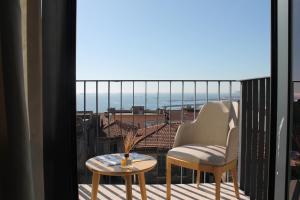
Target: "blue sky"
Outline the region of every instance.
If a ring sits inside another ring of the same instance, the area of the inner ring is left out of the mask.
[[[78,0],[77,15],[77,79],[168,79],[241,79],[262,76],[268,76],[270,72],[270,0],[264,0]]]

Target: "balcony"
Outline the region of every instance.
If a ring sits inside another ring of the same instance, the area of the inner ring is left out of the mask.
[[[139,137],[139,142],[135,147],[134,151],[150,155],[156,158],[158,162],[156,168],[145,174],[148,199],[165,199],[166,167],[165,157],[168,150],[172,147],[177,129],[180,124],[195,119],[201,106],[209,101],[230,100],[240,102],[240,143],[238,165],[238,171],[241,199],[267,199],[268,184],[270,119],[269,120],[270,106],[270,78],[260,78],[255,79],[236,81],[238,80],[106,80],[77,80],[77,116],[76,120],[78,177],[79,183],[79,193],[81,199],[89,199],[91,191],[91,175],[84,164],[87,159],[96,155],[111,153],[122,152],[122,136],[130,131],[136,131]],[[195,187],[195,171],[174,166],[172,170],[172,199],[214,199],[214,177],[208,173],[202,173],[200,190]],[[104,199],[125,199],[125,191],[123,178],[118,177],[102,177],[97,198]],[[235,199],[232,184],[231,174],[223,175],[223,182],[221,190],[221,199]],[[138,185],[133,185],[133,198],[140,199]],[[135,176],[132,183],[138,183]]]
[[[215,195],[215,185],[210,183],[202,183],[199,189],[197,189],[195,184],[172,184],[172,188],[171,193],[172,194],[171,199],[178,200],[188,199],[195,200],[201,199],[202,200],[213,200]],[[115,185],[103,184],[99,186],[99,190],[97,198],[103,200],[125,200],[126,198],[125,190],[126,190],[124,185]],[[163,184],[152,184],[150,185],[146,185],[147,194],[147,198],[151,200],[162,200],[166,199],[166,186]],[[233,190],[233,185],[230,183],[225,183],[221,185],[221,200],[227,200],[236,199],[235,194]],[[91,199],[91,185],[85,184],[81,184],[79,187],[79,200],[87,200]],[[133,199],[140,199],[141,196],[139,186],[137,185],[133,185]],[[249,200],[250,198],[244,194],[243,190],[240,190],[240,200]]]

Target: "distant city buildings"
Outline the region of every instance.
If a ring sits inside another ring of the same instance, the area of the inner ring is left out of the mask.
[[[154,110],[144,110],[144,106],[136,106],[129,110],[117,110],[109,107],[108,112],[96,114],[90,111],[82,112],[77,112],[76,121],[78,174],[80,183],[86,183],[90,181],[90,174],[86,171],[85,162],[87,159],[96,155],[100,155],[112,153],[123,152],[123,136],[129,132],[133,132],[137,134],[138,139],[133,151],[147,154],[155,157],[158,161],[157,167],[147,174],[146,180],[150,183],[165,183],[165,157],[167,152],[173,146],[175,135],[180,124],[185,121],[192,121],[196,117],[199,110],[188,108],[181,110],[168,110],[164,109]],[[180,181],[180,169],[174,169],[172,172],[172,180],[176,181]],[[111,177],[104,179],[104,182],[118,183],[122,181],[119,177]],[[187,181],[191,181],[191,170],[183,170],[183,178]]]

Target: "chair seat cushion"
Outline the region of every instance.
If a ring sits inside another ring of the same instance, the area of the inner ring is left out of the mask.
[[[205,165],[210,165],[221,166],[225,164],[226,164],[225,159],[225,157],[226,147],[217,145],[203,145],[191,144],[189,145],[185,145],[177,147],[174,148],[168,151],[168,156],[169,156],[189,162],[202,164]]]

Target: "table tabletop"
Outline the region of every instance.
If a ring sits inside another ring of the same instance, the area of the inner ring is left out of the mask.
[[[92,171],[93,173],[97,173],[102,175],[115,176],[125,176],[132,175],[149,171],[154,168],[157,163],[157,160],[151,156],[145,155],[149,157],[149,159],[141,161],[135,161],[133,162],[131,167],[129,168],[122,168],[120,165],[108,166],[105,165],[97,159],[97,157],[90,158],[90,159],[86,161],[86,165],[88,169]]]

